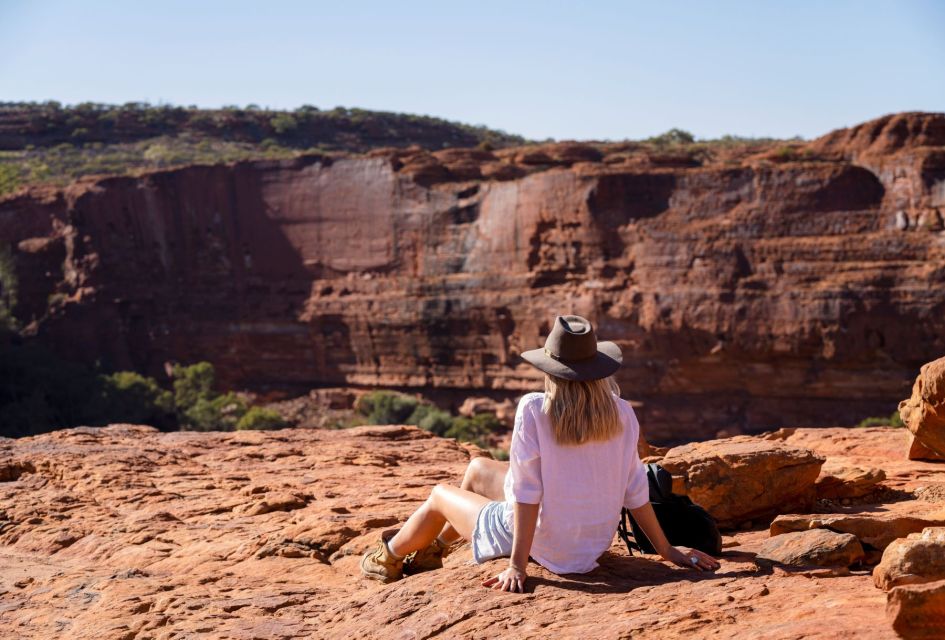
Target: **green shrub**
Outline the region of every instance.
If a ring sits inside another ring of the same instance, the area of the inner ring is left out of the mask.
[[[408,420],[408,424],[415,424],[421,428],[439,436],[445,436],[453,426],[454,418],[447,412],[439,409],[430,405],[424,405],[427,409],[418,421]]]
[[[869,417],[863,420],[858,424],[856,426],[861,428],[879,426],[901,427],[905,426],[901,418],[898,410],[892,413],[889,417]]]
[[[447,437],[454,438],[461,441],[471,442],[480,446],[485,446],[485,438],[490,434],[500,429],[502,425],[495,415],[489,414],[479,414],[469,418],[460,416],[453,419],[453,425],[443,434]]]
[[[174,393],[174,403],[181,428],[201,431],[216,430],[233,430],[249,409],[245,401],[234,393],[217,394],[213,391],[215,372],[213,365],[207,362],[200,362],[189,366],[175,365],[172,369]]]
[[[19,166],[12,164],[4,163],[0,165],[0,196],[14,192],[21,184],[21,170]]]
[[[664,146],[690,144],[694,143],[695,139],[693,135],[689,132],[678,128],[674,128],[662,134],[650,138],[646,141],[658,146]]]
[[[238,395],[231,393],[228,393],[208,398],[199,398],[193,405],[186,407],[177,406],[178,418],[182,429],[201,431],[226,431],[235,429],[238,422],[248,410],[246,403]]]
[[[131,371],[120,371],[116,373],[100,376],[102,386],[97,405],[94,401],[90,408],[95,417],[94,421],[103,423],[120,422],[150,425],[165,429],[174,425],[174,402],[172,393],[160,387],[156,380]]]
[[[236,430],[268,430],[285,428],[288,424],[279,413],[271,409],[256,406],[251,408],[236,422]]]
[[[200,362],[195,364],[187,366],[175,364],[172,370],[174,397],[175,405],[179,408],[186,408],[194,406],[201,399],[209,399],[213,393],[212,389],[215,378],[215,371],[213,365],[207,362]]]
[[[365,418],[369,424],[407,424],[417,426],[438,436],[452,438],[485,446],[487,436],[503,428],[502,423],[493,414],[480,414],[473,417],[454,416],[430,403],[422,402],[413,396],[391,391],[375,391],[361,396],[355,405],[356,412]]]
[[[13,312],[17,302],[18,281],[11,251],[6,246],[0,246],[0,331],[5,330],[11,331],[16,329],[17,322]]]
[[[370,424],[405,424],[421,402],[415,397],[396,392],[386,391],[374,391],[360,397],[355,406],[356,411],[365,416]]]
[[[274,133],[281,135],[294,131],[298,127],[298,123],[295,117],[288,113],[280,113],[269,120]]]

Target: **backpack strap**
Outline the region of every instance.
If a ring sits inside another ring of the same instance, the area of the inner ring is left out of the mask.
[[[621,519],[618,525],[617,532],[627,547],[630,555],[634,556],[634,549],[638,554],[643,555],[640,545],[637,543],[627,523],[629,515],[626,508],[622,508],[621,513]]]

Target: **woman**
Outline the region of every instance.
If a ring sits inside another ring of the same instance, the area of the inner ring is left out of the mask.
[[[543,348],[522,353],[524,359],[545,373],[545,393],[529,393],[521,399],[516,412],[509,463],[477,458],[471,461],[460,488],[439,484],[399,531],[384,532],[376,549],[363,557],[361,565],[363,575],[389,583],[405,574],[438,568],[451,543],[462,537],[472,542],[473,557],[479,563],[498,557],[510,557],[508,568],[482,584],[505,591],[524,591],[529,557],[554,573],[585,573],[597,567],[597,558],[611,545],[622,506],[628,508],[662,558],[688,568],[714,571],[720,563],[702,551],[669,545],[649,503],[647,474],[637,452],[639,425],[630,404],[621,399],[612,377],[622,362],[621,350],[612,342],[597,342],[589,321],[579,316],[558,316]]]

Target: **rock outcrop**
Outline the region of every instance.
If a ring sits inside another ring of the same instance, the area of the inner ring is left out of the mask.
[[[805,531],[796,532],[773,536],[762,545],[756,557],[757,561],[797,567],[824,566],[848,567],[861,561],[865,558],[864,550],[857,537],[850,534],[833,532],[823,529],[812,529]]]
[[[446,559],[445,567],[386,586],[359,579],[358,559],[382,530],[400,524],[438,482],[457,484],[470,457],[482,452],[410,427],[359,427],[354,429],[219,433],[160,433],[148,427],[118,425],[102,429],[79,428],[16,440],[0,440],[0,627],[9,637],[86,639],[210,637],[283,639],[300,638],[480,637],[500,632],[515,638],[721,637],[893,639],[895,635],[883,612],[886,594],[874,587],[868,570],[787,569],[753,560],[770,538],[766,529],[726,533],[719,571],[701,575],[646,557],[630,557],[619,539],[601,559],[601,567],[588,575],[557,576],[532,563],[527,594],[500,594],[483,589],[479,582],[501,570],[502,560],[474,566],[467,545]],[[931,486],[945,486],[945,466],[903,460],[903,429],[850,429],[798,430],[793,436],[818,452],[849,464],[879,466],[888,472],[884,485],[900,494],[876,492],[858,508],[920,513],[945,506],[945,494],[928,491]],[[933,609],[933,584],[893,588],[889,597],[897,626]],[[894,596],[900,589],[921,588],[920,595]]]
[[[659,462],[673,477],[673,492],[687,495],[695,502],[710,512],[718,521],[720,527],[729,528],[758,521],[770,520],[775,514],[809,510],[813,505],[816,495],[815,483],[825,459],[807,450],[774,441],[744,436],[694,443],[671,449]]]
[[[818,498],[833,499],[839,499],[861,497],[868,494],[875,489],[878,483],[885,479],[885,472],[881,469],[873,467],[867,468],[856,466],[848,466],[841,463],[835,463],[828,460],[822,469],[815,483],[816,494]]]
[[[874,581],[877,587],[888,590],[896,586],[945,580],[945,527],[928,527],[920,533],[914,533],[894,541],[884,551],[881,562],[876,567],[873,572]]]
[[[914,385],[911,397],[899,404],[899,411],[903,421],[921,445],[936,457],[945,455],[945,357],[923,365]],[[910,457],[923,454],[910,448]]]
[[[815,529],[821,529],[854,535],[870,550],[883,551],[894,541],[933,526],[945,526],[945,512],[925,515],[910,515],[906,513],[865,511],[861,512],[853,508],[847,513],[811,514],[795,514],[781,515],[774,519],[770,526],[770,536],[778,536],[792,532],[798,532]]]
[[[492,395],[499,401],[536,387],[536,373],[517,358],[521,351],[541,344],[554,313],[569,311],[591,317],[603,338],[616,340],[627,354],[618,380],[628,396],[640,401],[644,427],[653,442],[683,441],[794,424],[853,424],[868,415],[888,415],[920,364],[945,352],[945,244],[941,242],[945,176],[945,114],[903,114],[838,132],[805,146],[688,151],[632,145],[553,144],[512,149],[378,150],[362,157],[305,156],[294,160],[189,167],[129,177],[84,180],[63,190],[37,189],[0,201],[0,243],[11,246],[20,284],[17,317],[63,356],[161,375],[166,360],[214,362],[225,385],[305,391],[314,386],[385,386],[420,389],[458,407],[466,395]]]
[[[945,636],[945,580],[926,584],[897,587],[888,592],[887,613],[898,636],[907,640],[938,640]]]

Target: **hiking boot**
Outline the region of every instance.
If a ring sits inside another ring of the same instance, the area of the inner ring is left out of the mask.
[[[450,553],[450,546],[436,539],[426,547],[410,554],[405,558],[403,569],[404,574],[411,575],[423,572],[443,568],[443,559]]]
[[[396,534],[398,530],[388,530],[381,533],[381,540],[376,548],[363,556],[360,563],[362,575],[371,579],[378,580],[386,584],[401,579],[403,575],[404,558],[397,559],[391,554],[387,544],[390,539]]]

